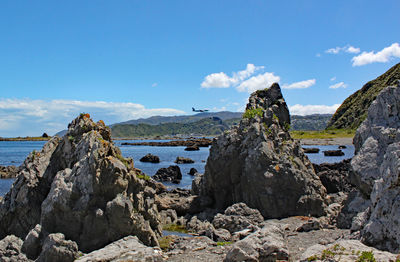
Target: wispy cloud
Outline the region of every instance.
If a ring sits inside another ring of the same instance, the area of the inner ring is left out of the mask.
[[[297,105],[289,106],[289,110],[291,115],[301,115],[320,114],[331,114],[335,113],[335,112],[340,105],[341,104],[335,104],[330,106],[328,105],[305,105],[295,104]]]
[[[156,108],[150,109],[140,104],[132,103],[114,102],[92,101],[62,100],[53,100],[49,101],[43,100],[19,99],[0,99],[0,136],[14,136],[41,135],[44,131],[51,135],[66,128],[68,123],[82,112],[90,113],[95,120],[103,119],[107,124],[143,117],[148,117],[156,115],[176,115],[186,113],[182,111],[170,108]]]
[[[369,64],[378,62],[383,63],[388,62],[393,58],[399,58],[400,56],[400,47],[399,43],[393,43],[391,46],[387,47],[376,53],[372,51],[370,52],[363,52],[359,55],[352,58],[353,66],[361,66]]]
[[[248,78],[254,74],[257,71],[264,69],[264,66],[256,66],[253,64],[247,64],[246,69],[244,70],[232,73],[232,77],[228,76],[225,72],[213,73],[211,74],[206,76],[201,84],[202,89],[203,88],[227,88],[236,85],[240,82]]]
[[[157,84],[156,82],[151,85],[153,87],[154,87],[158,86],[158,82]]]
[[[346,88],[348,85],[343,82],[339,82],[339,83],[334,84],[328,87],[331,89]]]
[[[336,80],[336,76],[335,76],[331,78],[330,81],[335,81]]]
[[[343,47],[339,47],[331,48],[325,51],[325,53],[332,54],[338,54],[342,52],[350,53],[355,54],[359,53],[360,52],[360,48],[356,48],[356,47],[349,45],[347,45]]]
[[[282,87],[282,88],[287,89],[303,89],[308,88],[316,84],[316,79],[308,79],[310,80],[301,81],[290,84],[284,84]]]

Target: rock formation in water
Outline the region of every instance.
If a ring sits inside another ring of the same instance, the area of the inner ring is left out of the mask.
[[[88,114],[82,114],[69,125],[68,133],[63,138],[55,137],[45,144],[40,152],[32,152],[27,158],[21,167],[19,175],[11,189],[4,198],[0,205],[0,239],[12,234],[23,239],[28,235],[29,247],[36,247],[39,251],[30,250],[33,260],[41,251],[45,253],[46,241],[50,233],[62,233],[66,239],[76,242],[80,250],[87,252],[103,247],[108,244],[129,235],[137,236],[140,241],[149,246],[154,246],[158,244],[157,238],[161,233],[157,208],[154,202],[154,197],[157,187],[156,183],[148,179],[138,170],[134,168],[132,159],[125,159],[118,148],[112,143],[110,129],[101,121],[94,123]]]
[[[399,252],[400,248],[400,139],[400,81],[396,86],[392,86],[385,88],[371,105],[368,111],[368,117],[362,124],[357,131],[354,140],[356,154],[352,160],[351,164],[355,172],[357,184],[360,190],[365,194],[370,195],[371,203],[370,208],[364,214],[365,221],[361,234],[363,242],[386,250]]]
[[[3,179],[14,178],[18,175],[19,167],[13,166],[0,166],[0,178]]]
[[[288,131],[290,127],[290,118],[288,109],[278,84],[275,83],[269,88],[251,93],[243,118],[238,126],[223,134],[213,141],[201,185],[200,194],[204,199],[209,198],[215,207],[221,210],[232,204],[240,202],[246,203],[249,207],[256,208],[267,218],[273,218],[286,217],[294,215],[308,215],[319,216],[323,215],[325,206],[324,201],[326,191],[308,159],[303,152],[299,142],[293,140]]]

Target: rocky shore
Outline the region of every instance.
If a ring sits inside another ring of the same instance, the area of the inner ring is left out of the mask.
[[[0,166],[0,178],[3,179],[15,178],[16,177],[18,173],[20,168],[15,166]]]
[[[269,89],[254,92],[251,96],[243,118],[238,126],[213,140],[204,175],[195,173],[191,190],[177,189],[169,191],[162,185],[135,168],[132,159],[123,158],[119,150],[112,142],[110,131],[101,120],[95,124],[86,113],[78,117],[69,126],[68,133],[62,138],[52,138],[41,151],[30,154],[21,167],[13,187],[0,203],[0,261],[7,261],[260,261],[398,261],[400,248],[399,204],[398,206],[400,163],[400,85],[385,88],[371,105],[367,118],[357,131],[354,141],[357,155],[352,159],[333,164],[311,165],[298,141],[292,139],[288,131],[290,116],[279,86],[275,83]],[[185,233],[168,235],[163,230],[179,231]]]

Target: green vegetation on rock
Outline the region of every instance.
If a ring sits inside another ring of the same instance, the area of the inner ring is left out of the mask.
[[[246,118],[251,119],[255,117],[257,114],[260,118],[261,117],[263,116],[263,112],[262,108],[258,108],[254,109],[246,109],[246,110],[243,115],[243,118]]]
[[[184,227],[186,226],[175,224],[168,224],[163,226],[163,230],[182,233],[186,233],[190,232]]]
[[[400,80],[400,63],[391,68],[386,72],[382,75],[364,85],[361,89],[357,91],[345,100],[332,117],[326,129],[357,129],[360,124],[366,119],[367,115],[367,111],[369,107],[376,97],[385,87],[390,86],[396,84],[396,80]]]

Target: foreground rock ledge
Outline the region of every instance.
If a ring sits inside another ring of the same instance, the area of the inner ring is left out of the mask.
[[[154,246],[158,245],[157,237],[161,235],[161,230],[157,208],[154,202],[156,183],[146,178],[139,170],[134,168],[132,159],[123,158],[119,149],[112,143],[110,129],[101,121],[94,123],[88,114],[82,114],[69,125],[68,133],[62,138],[55,137],[48,141],[40,152],[32,152],[27,158],[23,164],[15,182],[0,204],[0,239],[12,234],[24,240],[30,230],[30,242],[39,244],[30,246],[37,248],[37,252],[29,252],[36,256],[43,249],[42,244],[49,233],[61,233],[65,235],[65,239],[75,241],[82,252],[90,252],[129,235],[137,236],[140,241],[149,246]]]
[[[244,202],[250,207],[258,209],[265,218],[278,218],[296,215],[307,215],[320,216],[324,214],[325,205],[324,200],[326,191],[318,177],[315,173],[311,163],[305,155],[299,143],[291,138],[288,131],[290,127],[290,118],[288,108],[282,96],[279,85],[275,83],[270,88],[254,92],[250,97],[244,116],[238,127],[233,128],[213,141],[199,192],[203,199],[211,198],[202,202],[211,203],[215,207],[222,210],[233,203]]]

